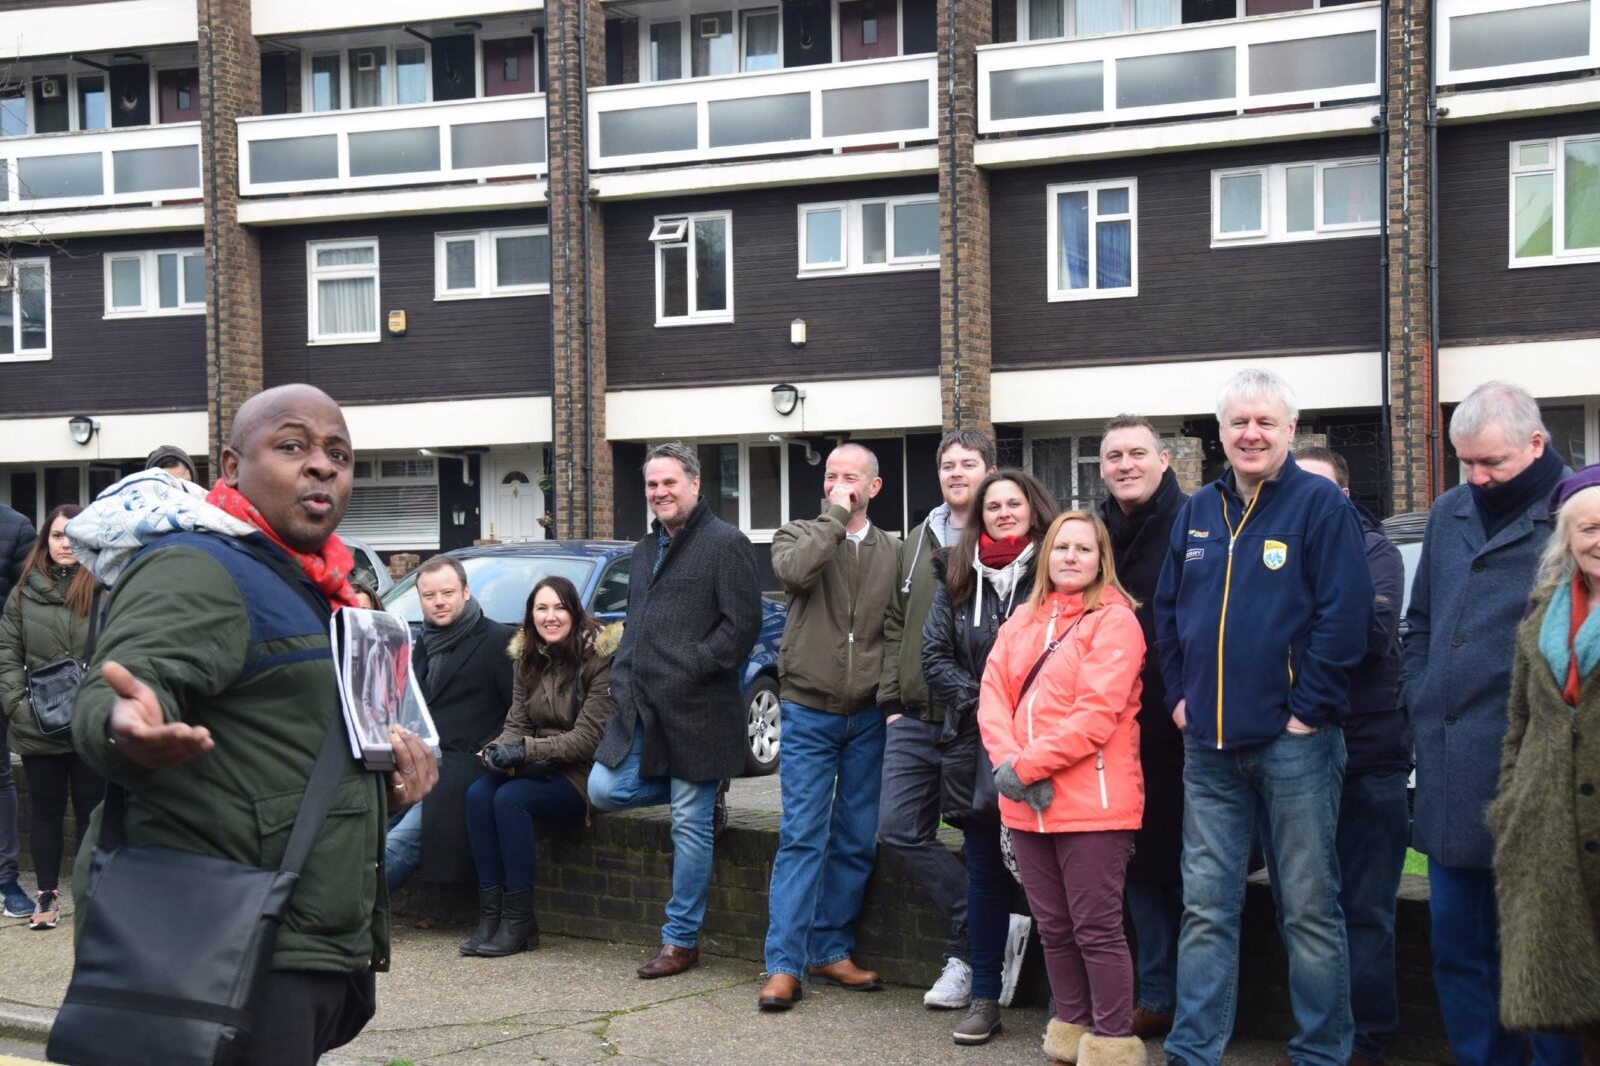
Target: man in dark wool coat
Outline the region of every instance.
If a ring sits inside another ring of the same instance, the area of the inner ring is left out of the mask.
[[[1174,522],[1187,498],[1170,467],[1170,458],[1151,422],[1140,415],[1120,414],[1106,423],[1101,442],[1101,475],[1109,494],[1099,507],[1110,536],[1117,576],[1139,605],[1136,611],[1149,651],[1143,668],[1141,706],[1138,715],[1141,766],[1146,789],[1144,825],[1135,835],[1135,852],[1127,871],[1126,898],[1136,937],[1139,994],[1133,1021],[1134,1035],[1147,1039],[1163,1037],[1171,1028],[1176,1001],[1177,944],[1183,907],[1180,865],[1182,839],[1184,750],[1182,735],[1165,709],[1165,686],[1156,654],[1152,604]]]
[[[721,781],[744,772],[746,745],[746,714],[741,694],[740,671],[759,633],[763,611],[754,550],[742,531],[716,517],[700,498],[700,465],[694,450],[675,442],[652,447],[643,468],[647,500],[655,522],[633,551],[625,628],[609,674],[615,705],[598,748],[589,780],[590,803],[601,812],[670,803],[673,846],[673,888],[658,954],[638,969],[638,977],[650,979],[680,974],[698,962],[698,936],[706,908],[712,868],[714,810]]]

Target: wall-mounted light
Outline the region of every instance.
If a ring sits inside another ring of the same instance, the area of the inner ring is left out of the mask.
[[[774,410],[781,416],[787,417],[804,401],[806,393],[791,384],[780,384],[773,387],[771,391],[771,397]]]
[[[452,510],[452,521],[455,526],[460,527],[466,525],[467,516],[465,508],[456,508]]]
[[[75,416],[69,419],[69,431],[74,442],[80,446],[87,445],[95,434],[101,427],[99,422],[87,416]]]
[[[805,348],[807,341],[807,325],[804,319],[796,317],[790,324],[790,343],[796,348]]]

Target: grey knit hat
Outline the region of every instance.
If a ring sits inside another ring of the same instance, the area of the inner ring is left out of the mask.
[[[186,451],[174,445],[161,445],[153,450],[146,458],[145,470],[155,469],[176,464],[180,464],[187,468],[191,481],[198,481],[198,472],[195,462]]]

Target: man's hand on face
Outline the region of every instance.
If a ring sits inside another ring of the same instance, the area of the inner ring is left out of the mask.
[[[132,761],[151,770],[188,762],[210,750],[215,744],[207,729],[180,722],[167,723],[160,703],[152,690],[119,664],[107,660],[102,666],[102,674],[118,698],[113,705],[109,721],[109,733],[112,743]]]
[[[853,514],[856,510],[858,495],[854,488],[845,482],[838,482],[828,491],[828,501],[831,506],[840,506]]]

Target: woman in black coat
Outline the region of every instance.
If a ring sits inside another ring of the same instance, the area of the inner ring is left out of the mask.
[[[930,693],[947,705],[942,738],[941,812],[944,819],[962,828],[968,875],[968,933],[973,971],[971,1007],[952,1035],[957,1044],[982,1044],[1000,1029],[999,1004],[1013,884],[1001,853],[1001,830],[992,767],[979,737],[976,713],[983,670],[1001,624],[1031,596],[1040,545],[1058,509],[1048,490],[1031,475],[1012,468],[990,473],[977,488],[972,515],[956,545],[934,554],[934,572],[939,582],[923,633],[922,665]]]

